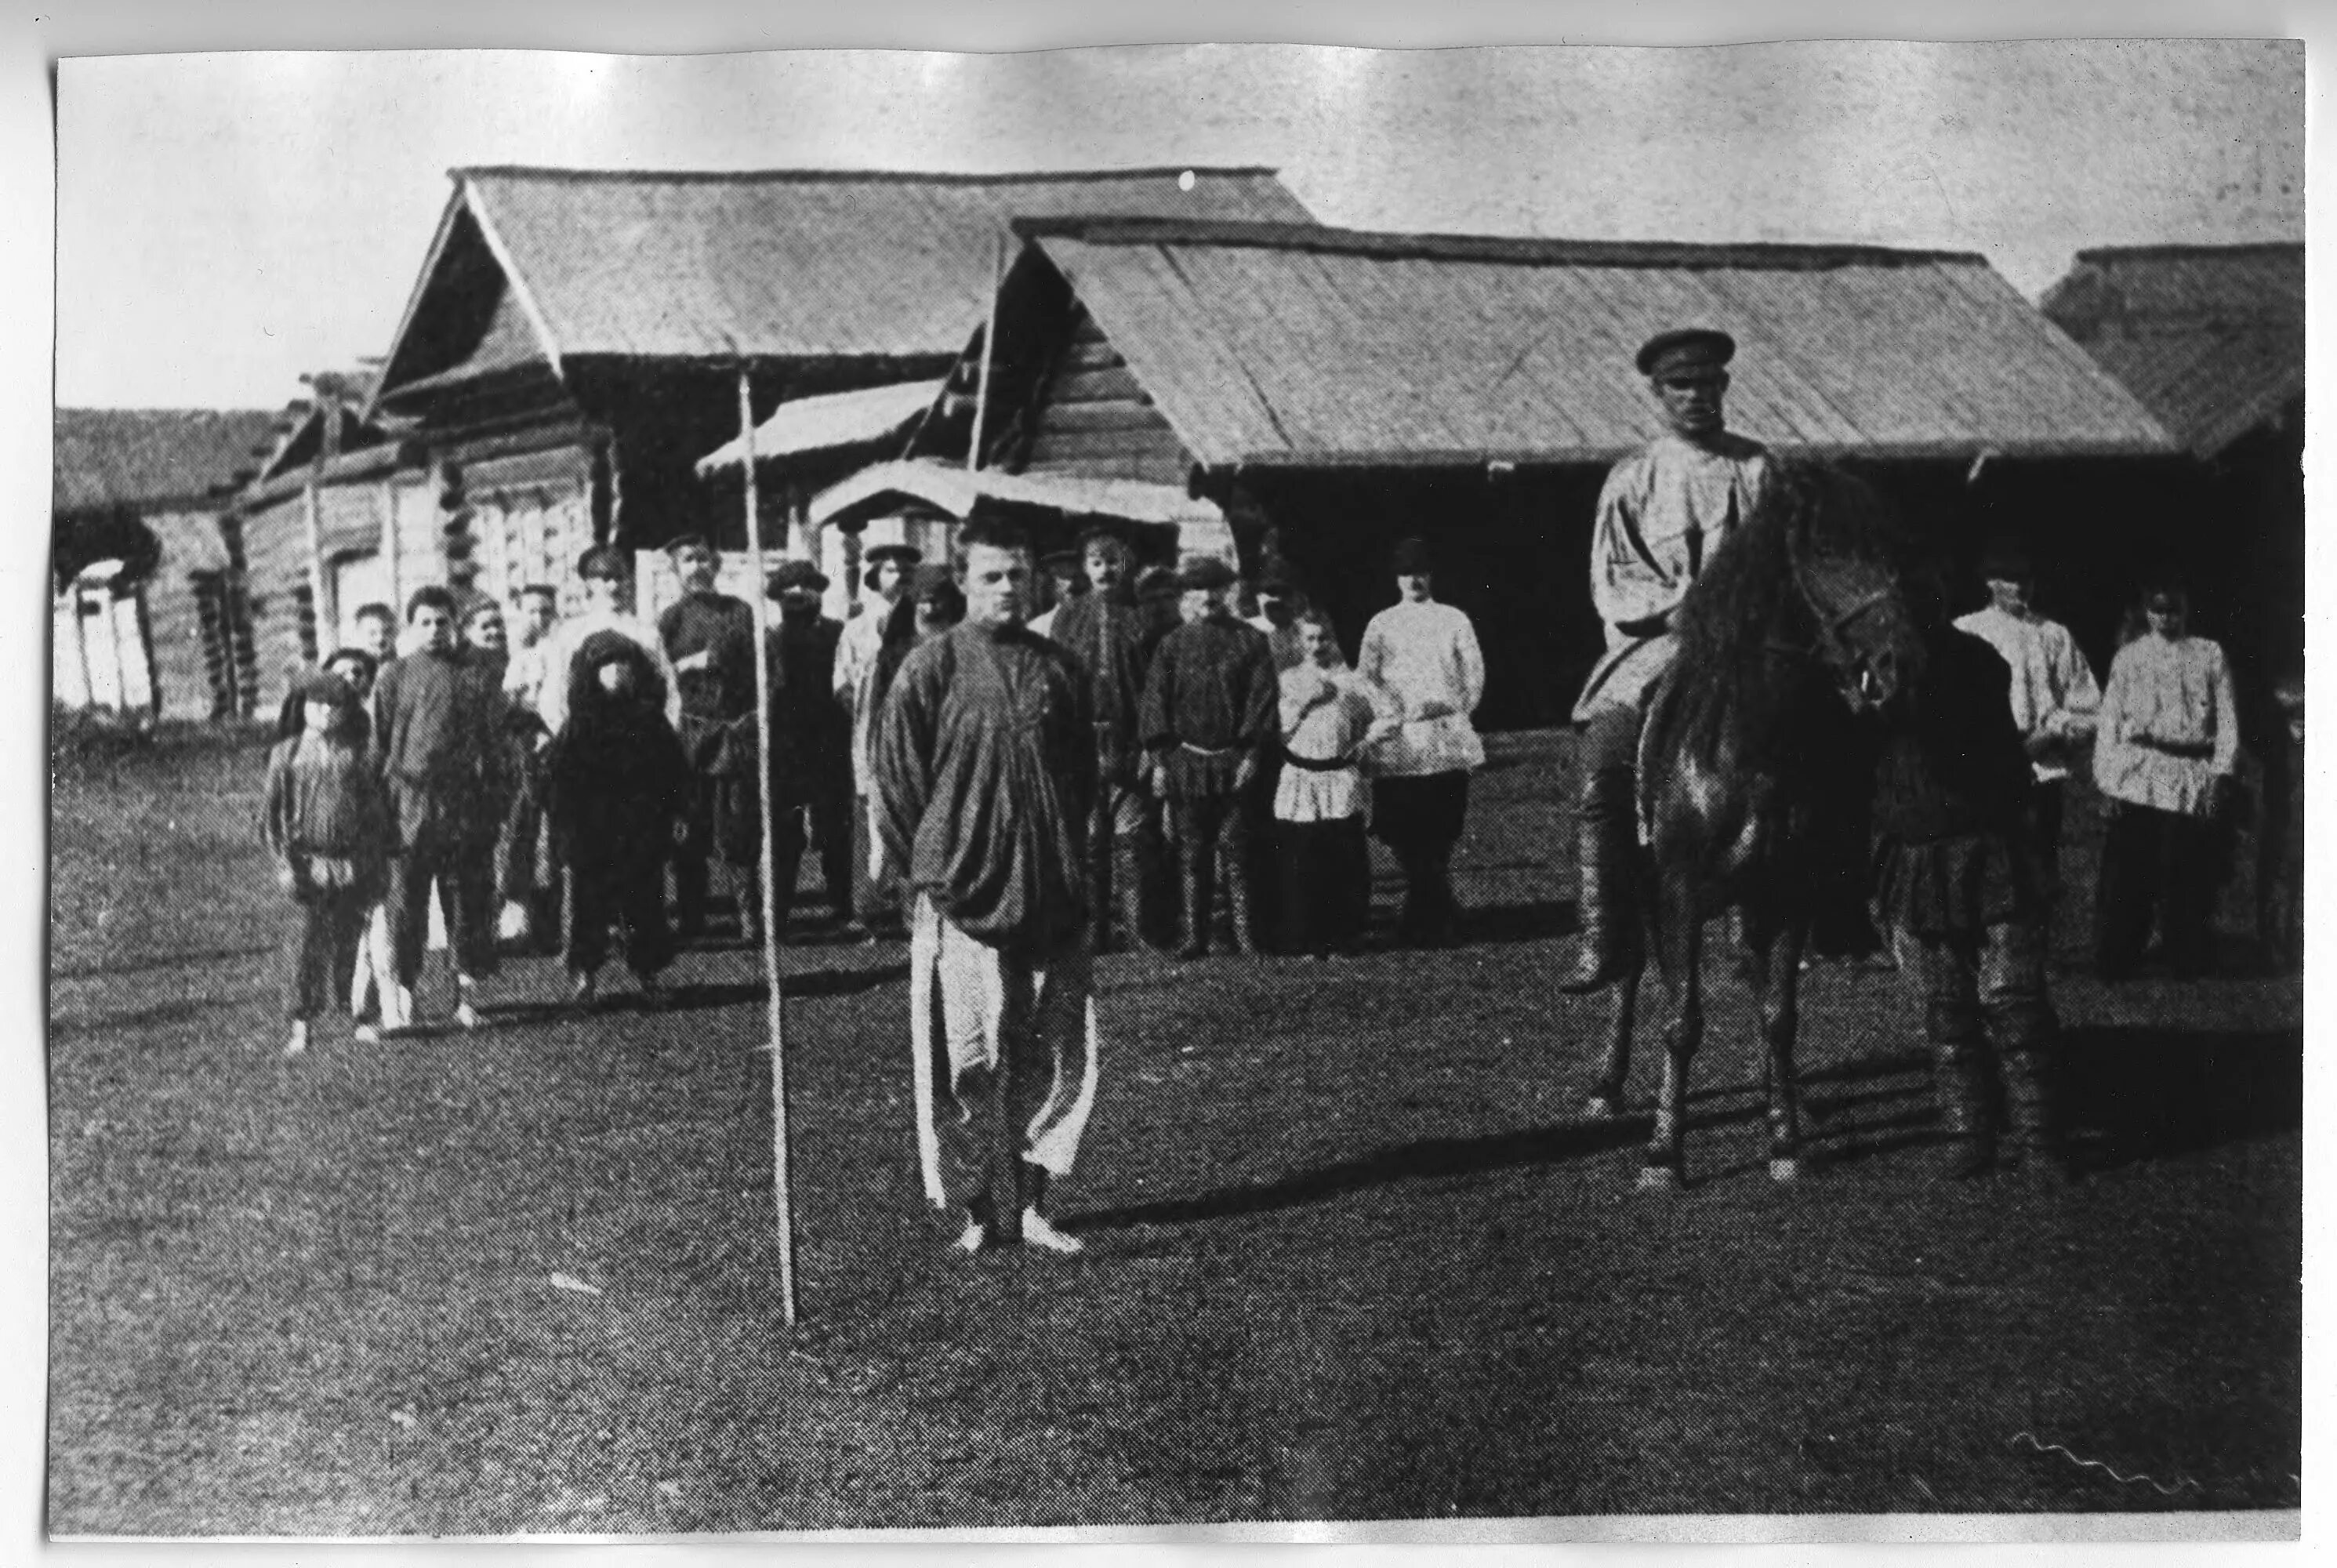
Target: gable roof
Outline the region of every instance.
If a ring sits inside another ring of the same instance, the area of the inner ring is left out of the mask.
[[[1049,508],[1074,516],[1099,515],[1144,523],[1223,522],[1224,513],[1213,501],[1191,496],[1182,488],[1131,480],[1086,478],[1059,475],[1015,474],[994,468],[969,470],[958,464],[914,457],[876,463],[821,491],[809,502],[807,515],[815,524],[856,524],[904,502],[918,502],[956,518],[968,518],[983,499]]]
[[[173,506],[220,510],[233,489],[253,475],[275,444],[284,414],[277,410],[150,409],[58,409],[54,412],[53,508],[58,514],[118,506],[152,511]]]
[[[1310,216],[1267,168],[1166,168],[983,175],[806,171],[642,172],[495,167],[453,170],[455,188],[385,364],[379,400],[394,404],[422,383],[540,361],[556,375],[572,357],[611,356],[720,362],[733,358],[896,360],[953,357],[986,309],[1007,220],[1016,215],[1071,211],[1245,218],[1305,223]]]
[[[2302,243],[2100,248],[2078,252],[2070,272],[2047,290],[2039,307],[2139,399],[2182,444],[2202,458],[2214,456],[2303,397],[2305,384],[2305,264]]]
[[[1632,362],[1637,347],[1657,330],[1696,323],[1725,328],[1736,338],[1731,422],[1779,449],[1882,456],[2162,453],[2168,438],[2134,398],[2046,321],[1977,255],[1866,247],[1593,242],[1370,233],[1279,225],[1079,219],[1019,220],[1016,227],[1064,278],[1186,446],[1206,466],[1606,462],[1660,432],[1657,411]]]
[[[864,389],[782,402],[770,417],[754,429],[754,450],[758,462],[879,442],[904,430],[928,412],[946,387],[946,379],[887,384]],[[735,436],[697,461],[699,475],[740,467],[745,453],[743,438]]]

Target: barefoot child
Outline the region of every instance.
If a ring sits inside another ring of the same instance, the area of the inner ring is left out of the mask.
[[[381,891],[392,841],[388,800],[366,744],[363,707],[354,689],[338,675],[318,671],[302,681],[302,732],[279,742],[269,755],[262,834],[275,864],[278,884],[292,901],[284,936],[286,1004],[291,1029],[284,1054],[298,1057],[308,1048],[310,1021],[337,1002],[342,978],[350,973],[365,917]]]

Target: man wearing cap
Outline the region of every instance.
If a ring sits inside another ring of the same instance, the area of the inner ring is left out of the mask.
[[[2050,892],[2059,889],[2058,869],[2064,803],[2061,785],[2094,733],[2102,696],[2091,669],[2065,626],[2039,615],[2031,605],[2035,576],[2025,551],[2016,542],[1999,538],[1984,551],[1980,572],[1992,598],[1990,606],[1958,618],[1955,627],[1989,643],[2011,669],[2010,707],[2039,786],[2030,796],[2038,863]]]
[[[1729,335],[1706,327],[1658,333],[1639,349],[1635,364],[1648,379],[1667,430],[1611,469],[1600,495],[1594,526],[1590,569],[1592,602],[1607,629],[1607,651],[1592,670],[1575,705],[1579,786],[1576,822],[1579,939],[1576,964],[1559,984],[1568,991],[1595,990],[1621,976],[1637,958],[1638,927],[1628,894],[1637,833],[1634,800],[1638,740],[1646,692],[1673,657],[1670,617],[1702,568],[1753,514],[1768,483],[1770,459],[1765,447],[1726,428],[1723,406],[1735,345]]]
[[[678,720],[680,714],[679,685],[656,629],[622,608],[633,576],[626,552],[606,544],[591,547],[579,557],[577,571],[585,603],[577,613],[560,622],[539,643],[543,681],[536,709],[548,731],[556,734],[566,721],[573,662],[586,639],[599,631],[614,631],[636,642],[650,655],[668,694],[668,720]]]
[[[875,759],[888,862],[902,867],[914,909],[910,1018],[920,1162],[927,1199],[937,1210],[963,1218],[955,1247],[969,1253],[1008,1242],[1067,1254],[1083,1246],[1044,1217],[1049,1184],[1071,1173],[1095,1098],[1100,1059],[1080,850],[1096,760],[1084,679],[1069,653],[1023,627],[1034,567],[1026,538],[1003,525],[975,519],[960,530],[958,575],[967,606],[964,622],[918,644],[903,662],[882,705]]]
[[[1151,789],[1168,804],[1178,862],[1184,920],[1180,959],[1207,956],[1213,904],[1212,866],[1226,880],[1237,950],[1246,955],[1258,951],[1253,897],[1252,816],[1255,787],[1266,746],[1277,736],[1278,681],[1265,636],[1235,617],[1230,598],[1238,579],[1224,560],[1197,557],[1180,571],[1183,624],[1162,640],[1148,671],[1139,729]]]
[[[1051,588],[1050,606],[1029,622],[1028,629],[1036,635],[1052,636],[1056,619],[1062,608],[1088,593],[1083,551],[1076,549],[1053,552],[1041,558],[1041,566]]]
[[[808,561],[789,558],[770,573],[768,593],[780,605],[779,623],[769,632],[770,759],[774,821],[772,912],[776,929],[782,927],[791,904],[801,858],[807,842],[817,850],[834,917],[849,928],[856,923],[852,875],[851,719],[835,684],[835,666],[844,624],[821,614],[821,597],[829,581]]]
[[[851,754],[855,795],[855,833],[865,821],[867,838],[855,897],[864,916],[874,919],[880,901],[890,910],[889,877],[885,876],[873,782],[874,705],[863,701],[885,640],[886,627],[914,570],[923,560],[922,552],[905,544],[887,543],[870,547],[861,554],[864,595],[851,618],[845,622],[836,660],[835,690],[851,717]]]
[[[668,544],[667,555],[682,595],[659,616],[657,634],[680,687],[680,717],[675,730],[695,779],[681,840],[672,853],[676,926],[683,941],[702,936],[709,887],[709,858],[715,855],[735,868],[742,936],[752,932],[751,872],[760,817],[755,774],[753,612],[748,603],[717,589],[720,555],[702,534],[685,534]]]
[[[1375,614],[1363,635],[1356,669],[1361,679],[1383,691],[1396,720],[1366,754],[1367,770],[1374,779],[1372,830],[1398,859],[1407,887],[1398,931],[1406,937],[1437,946],[1458,939],[1459,911],[1450,881],[1450,861],[1464,826],[1471,773],[1484,762],[1484,750],[1470,717],[1482,699],[1486,669],[1472,622],[1463,611],[1434,600],[1431,555],[1423,540],[1407,537],[1393,551],[1392,564],[1399,602]]]
[[[1130,946],[1142,940],[1143,887],[1138,845],[1148,826],[1148,798],[1139,777],[1143,753],[1137,739],[1146,676],[1146,619],[1135,598],[1132,553],[1118,534],[1098,526],[1082,537],[1083,562],[1090,592],[1061,603],[1050,635],[1074,658],[1087,679],[1096,739],[1098,785],[1087,830],[1086,872],[1099,951],[1109,950],[1114,891]]]

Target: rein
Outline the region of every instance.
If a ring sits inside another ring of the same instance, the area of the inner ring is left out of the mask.
[[[1840,611],[1830,613],[1806,579],[1796,534],[1789,529],[1785,540],[1789,574],[1794,587],[1817,623],[1817,636],[1808,646],[1799,646],[1773,637],[1765,643],[1765,651],[1804,659],[1824,659],[1842,663],[1847,652],[1843,645],[1843,632],[1860,618],[1886,603],[1892,595],[1890,586],[1876,588]]]

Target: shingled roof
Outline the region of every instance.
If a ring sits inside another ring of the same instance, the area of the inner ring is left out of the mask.
[[[2182,444],[2201,457],[2212,457],[2303,397],[2305,382],[2305,268],[2303,244],[2272,243],[2224,246],[2173,245],[2088,250],[2078,254],[2071,271],[2047,291],[2039,307],[2139,399]]]
[[[254,474],[277,440],[285,414],[277,410],[58,408],[54,413],[53,507],[56,514],[118,507],[142,511],[222,506],[232,491]]]
[[[1015,227],[1058,270],[1185,446],[1204,466],[1605,462],[1658,433],[1658,414],[1632,363],[1636,347],[1657,330],[1695,323],[1725,328],[1737,338],[1731,423],[1781,449],[1874,456],[2104,455],[2170,451],[2167,436],[2129,394],[2041,317],[1977,255],[1849,246],[1645,244],[1367,233],[1286,225],[1072,218],[1019,220]]]
[[[429,387],[538,364],[558,375],[566,360],[591,356],[688,360],[913,360],[953,356],[984,314],[1008,219],[1069,211],[1309,221],[1309,215],[1267,168],[1168,168],[981,175],[790,170],[734,172],[628,172],[496,167],[453,170],[454,191],[384,368],[380,401],[392,406]]]

